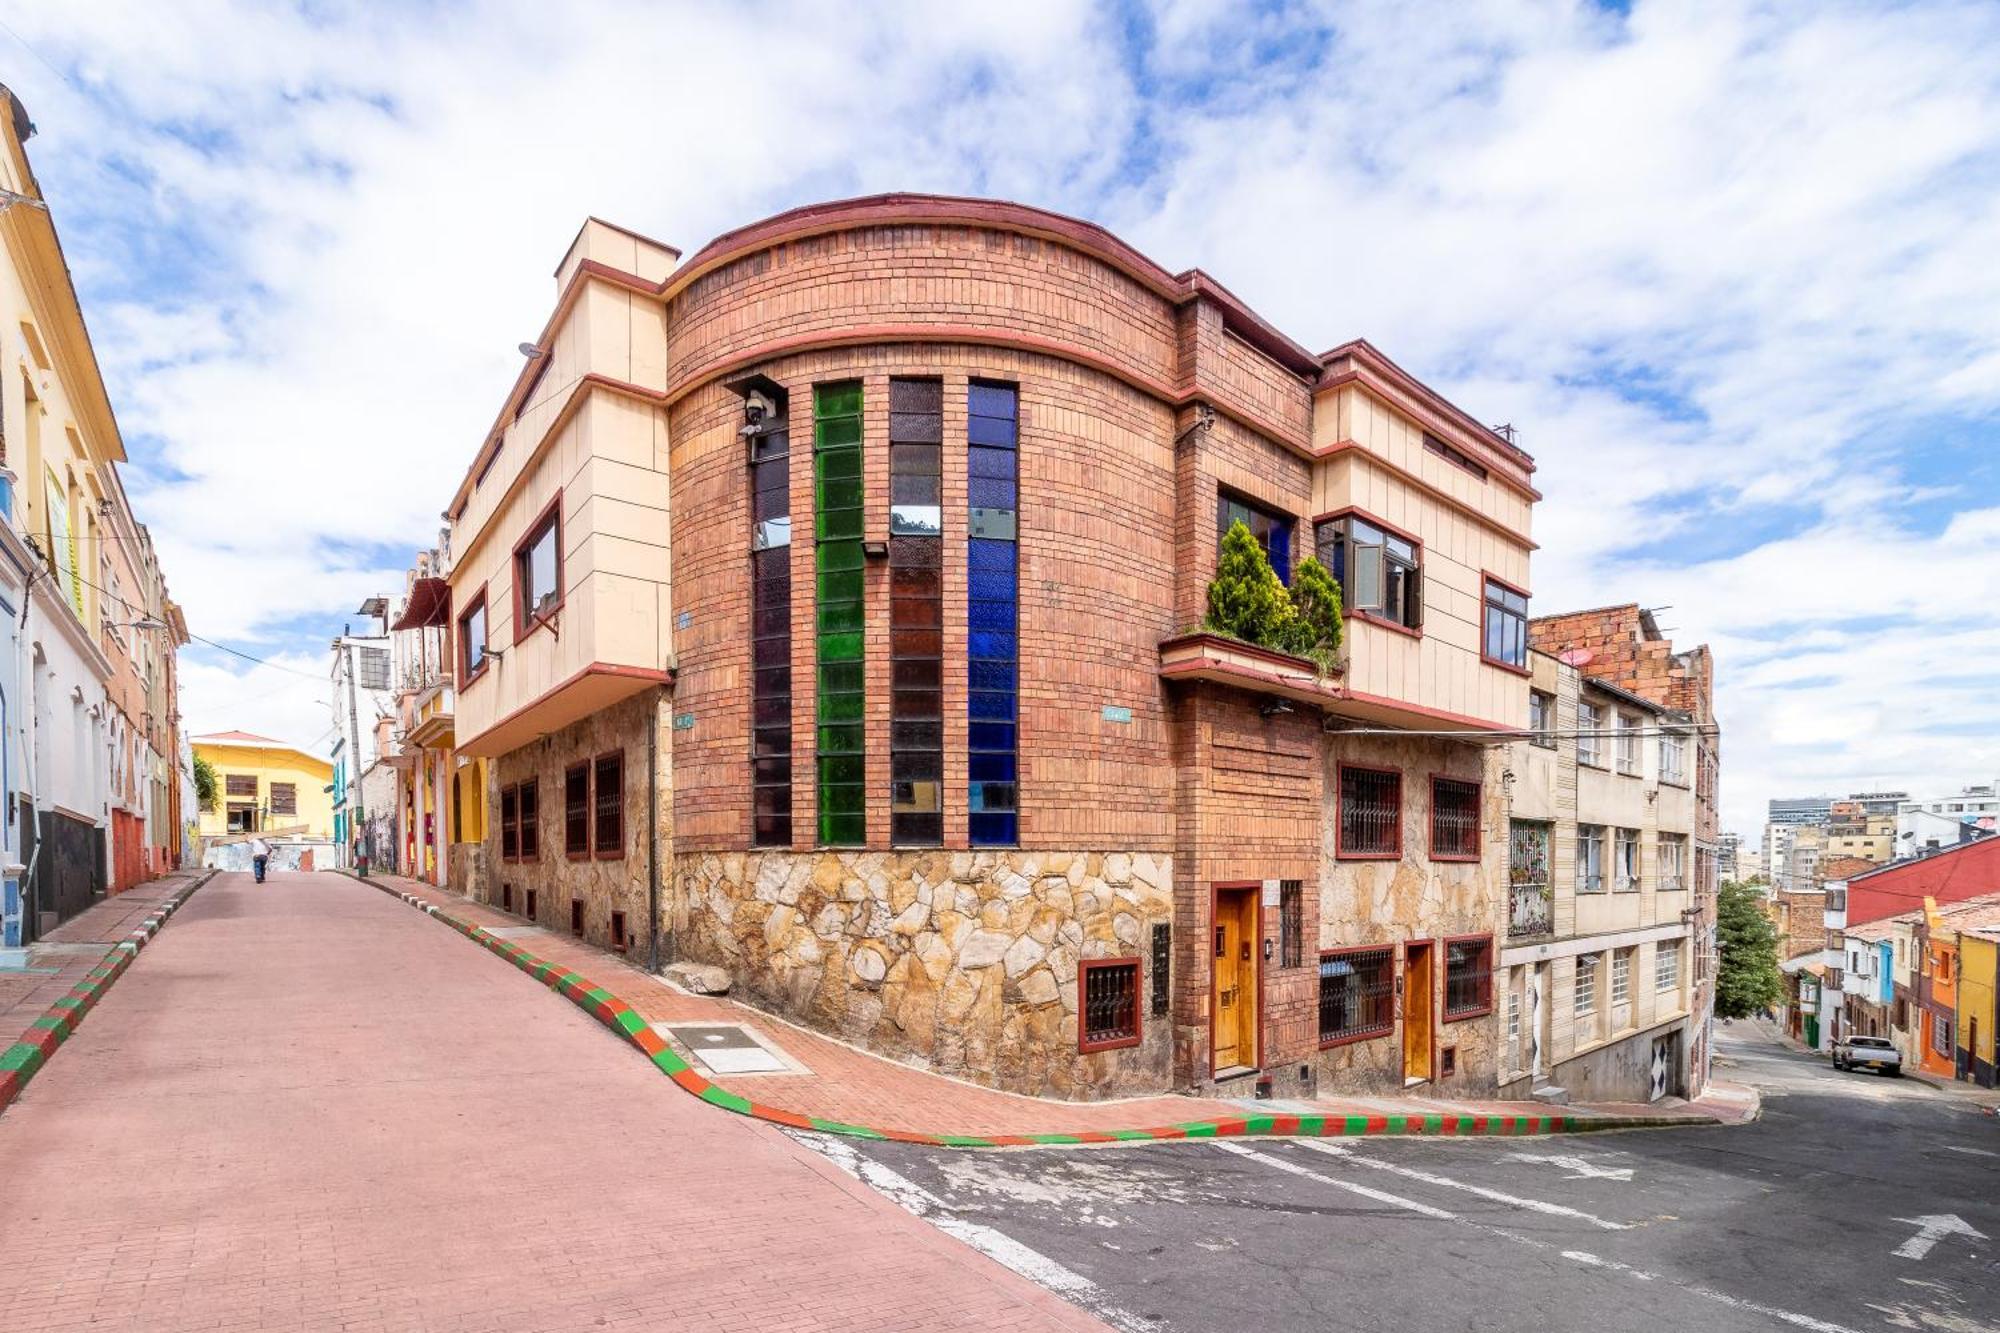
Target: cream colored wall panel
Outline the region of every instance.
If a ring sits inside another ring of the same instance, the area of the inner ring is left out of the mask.
[[[659,653],[658,610],[658,582],[649,579],[629,578],[601,572],[593,576],[591,603],[594,613],[595,661],[660,670],[667,663]]]

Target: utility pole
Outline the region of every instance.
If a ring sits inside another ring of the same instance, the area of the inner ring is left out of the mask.
[[[349,780],[350,804],[350,828],[356,832],[356,865],[359,878],[368,879],[369,865],[368,841],[365,832],[365,813],[362,806],[359,768],[361,756],[358,725],[357,680],[353,662],[354,646],[342,640],[340,647],[342,666],[346,679],[349,698],[350,744]]]

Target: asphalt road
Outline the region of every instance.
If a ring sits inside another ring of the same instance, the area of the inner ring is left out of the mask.
[[[1723,1073],[1763,1088],[1764,1116],[1748,1126],[1514,1140],[1373,1140],[1204,1144],[972,1154],[802,1136],[890,1198],[1120,1327],[1176,1333],[1345,1329],[1632,1333],[1800,1328],[1826,1333],[1886,1329],[1979,1333],[2000,1330],[2000,1118],[1980,1113],[1969,1099],[1906,1080],[1842,1073],[1741,1026],[1718,1030]],[[1918,1258],[1925,1218],[1951,1218]]]

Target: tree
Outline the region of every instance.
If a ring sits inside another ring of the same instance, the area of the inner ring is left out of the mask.
[[[199,810],[206,812],[215,811],[218,794],[218,778],[213,765],[203,756],[197,754],[194,758],[194,777]]]
[[[1209,583],[1205,628],[1249,642],[1288,651],[1296,636],[1292,625],[1296,615],[1290,597],[1271,566],[1267,554],[1241,520],[1235,520],[1223,538],[1216,577]]]
[[[1776,928],[1761,908],[1756,889],[1748,884],[1728,882],[1721,886],[1716,904],[1719,958],[1715,1008],[1716,1015],[1731,1018],[1747,1017],[1777,1005],[1785,993],[1779,965]]]
[[[1313,659],[1323,673],[1330,673],[1335,663],[1342,632],[1343,609],[1340,587],[1325,566],[1312,556],[1306,556],[1295,569],[1289,595],[1294,608],[1292,652]]]

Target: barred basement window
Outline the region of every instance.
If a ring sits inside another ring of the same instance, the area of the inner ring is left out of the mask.
[[[1294,968],[1303,966],[1303,942],[1302,881],[1288,880],[1280,882],[1280,967]]]
[[[968,453],[968,834],[973,846],[1010,846],[1019,842],[1018,739],[1019,626],[1018,603],[1018,391],[1013,386],[975,382],[969,385],[967,431]]]
[[[1341,766],[1337,854],[1342,857],[1366,857],[1395,858],[1401,855],[1401,774],[1397,771]]]
[[[584,903],[581,899],[571,898],[570,928],[573,935],[579,938],[583,936],[585,929]]]
[[[565,852],[569,859],[583,859],[588,857],[590,849],[589,826],[589,793],[590,763],[585,761],[566,768],[564,780],[564,808]]]
[[[1481,783],[1437,776],[1432,782],[1431,837],[1431,856],[1433,860],[1477,861],[1481,850],[1480,805]]]
[[[509,912],[513,911],[513,901],[512,886],[503,883],[501,887],[501,905],[503,910]]]
[[[751,613],[752,713],[751,734],[752,846],[789,846],[792,839],[792,600],[789,433],[786,408],[781,402],[770,416],[755,424],[760,433],[752,436],[749,447],[752,493]]]
[[[818,841],[824,845],[860,845],[866,841],[864,594],[862,431],[863,388],[857,381],[814,388],[817,648],[817,740]]]
[[[1138,1007],[1139,959],[1086,961],[1079,964],[1081,1001],[1079,1019],[1079,1051],[1088,1052],[1137,1045],[1140,1039],[1140,1020]]]
[[[932,380],[894,379],[890,380],[890,533],[892,694],[891,699],[891,840],[897,845],[937,845],[942,843],[942,494],[942,383]]]
[[[1393,946],[1333,951],[1321,954],[1319,969],[1319,1042],[1322,1047],[1389,1034],[1393,1029]]]
[[[1151,990],[1151,1011],[1154,1017],[1164,1016],[1169,1012],[1170,996],[1169,985],[1170,973],[1171,929],[1169,924],[1159,923],[1152,927]]]
[[[623,827],[623,751],[615,751],[595,758],[594,767],[594,826],[593,849],[597,859],[615,859],[624,856]]]
[[[526,893],[525,914],[531,920],[538,918],[538,892],[534,889],[528,889]]]
[[[615,952],[623,953],[627,951],[629,942],[626,931],[626,914],[622,911],[612,911],[611,916],[611,925],[612,945]]]
[[[1492,975],[1492,940],[1489,936],[1446,941],[1445,1014],[1447,1019],[1471,1017],[1490,1012],[1492,1007],[1491,985]]]

